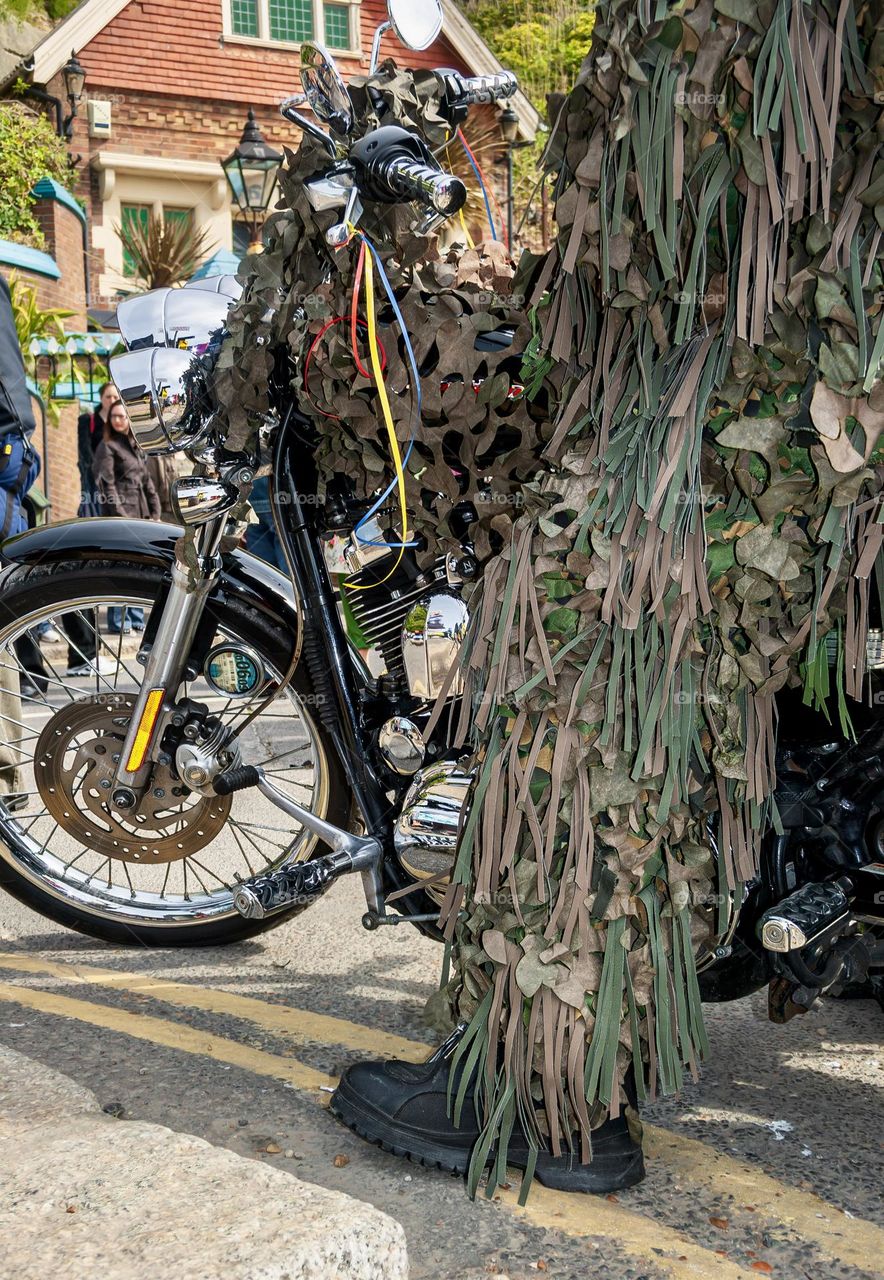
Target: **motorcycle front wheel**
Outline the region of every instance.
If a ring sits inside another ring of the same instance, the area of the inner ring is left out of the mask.
[[[43,916],[97,938],[126,945],[159,946],[219,945],[244,939],[299,913],[304,903],[265,920],[246,920],[234,909],[233,897],[240,882],[318,853],[314,838],[253,789],[222,798],[187,790],[170,764],[157,766],[147,792],[130,818],[112,810],[96,785],[94,765],[121,748],[144,670],[137,659],[143,622],[162,588],[164,567],[144,562],[74,562],[12,569],[0,586],[0,887]],[[336,825],[347,826],[350,796],[337,756],[319,720],[307,674],[299,664],[288,687],[246,724],[258,705],[254,697],[228,699],[213,690],[201,675],[183,685],[179,694],[205,704],[236,733],[243,764],[259,765],[298,803]],[[239,642],[259,656],[268,677],[259,698],[288,672],[293,640],[245,602],[227,594],[208,605],[217,630],[212,644]]]

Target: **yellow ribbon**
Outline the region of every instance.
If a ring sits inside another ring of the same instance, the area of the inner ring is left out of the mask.
[[[406,498],[404,466],[383,375],[383,368],[377,338],[374,299],[374,282],[372,253],[366,242],[365,267],[364,272],[366,299],[366,313],[370,362],[381,405],[382,414],[386,427],[396,476],[402,521],[401,542],[396,559],[385,577],[369,585],[376,586],[388,580],[400,563],[408,540],[408,516]],[[350,590],[367,589],[367,584],[363,585],[347,582],[343,585]]]

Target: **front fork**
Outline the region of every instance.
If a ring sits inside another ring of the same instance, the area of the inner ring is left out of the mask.
[[[172,713],[192,644],[208,598],[217,580],[222,565],[218,550],[228,517],[223,512],[198,528],[195,537],[199,569],[194,573],[177,556],[172,571],[172,581],[145,667],[144,677],[115,772],[111,800],[116,809],[129,812],[136,807],[150,779],[154,757],[166,723]]]

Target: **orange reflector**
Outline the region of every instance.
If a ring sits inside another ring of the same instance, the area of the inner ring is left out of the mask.
[[[139,725],[135,741],[126,765],[126,772],[132,772],[137,771],[143,763],[164,696],[164,689],[158,688],[150,691]]]

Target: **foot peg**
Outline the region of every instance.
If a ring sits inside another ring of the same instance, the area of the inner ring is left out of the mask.
[[[217,776],[212,784],[217,794],[227,795],[248,787],[256,787],[268,800],[325,843],[333,852],[328,856],[286,866],[277,871],[242,883],[234,896],[234,906],[246,918],[257,919],[295,903],[311,901],[331,879],[350,872],[363,872],[370,909],[380,907],[379,869],[382,848],[373,837],[356,835],[325,821],[294,801],[266,778],[262,768],[255,766],[239,766]]]
[[[846,925],[851,916],[849,895],[853,893],[853,886],[846,876],[834,881],[804,885],[765,913],[759,922],[758,929],[763,946],[770,951],[783,953],[802,949],[843,920]]]
[[[261,771],[253,766],[239,766],[229,769],[215,777],[213,784],[213,788],[216,794],[224,796],[232,794],[238,791],[258,785],[262,775]]]
[[[239,913],[247,919],[260,919],[285,907],[304,905],[314,900],[329,881],[352,869],[348,859],[344,859],[345,865],[338,865],[335,858],[340,859],[340,854],[293,865],[271,874],[257,878],[241,885],[234,897],[234,905]]]

